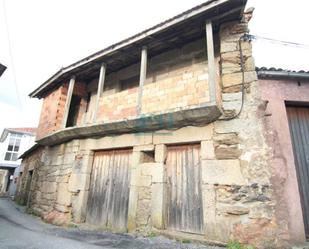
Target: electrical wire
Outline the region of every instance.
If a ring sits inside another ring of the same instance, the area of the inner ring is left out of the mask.
[[[6,29],[7,36],[9,49],[9,54],[11,62],[11,65],[13,77],[13,81],[15,88],[16,93],[18,102],[20,109],[22,109],[22,107],[20,95],[18,88],[17,81],[16,73],[15,69],[13,56],[11,43],[9,29],[7,17],[7,13],[6,9],[5,0],[3,0],[3,5],[4,17],[4,21]]]
[[[250,34],[246,34],[246,36],[250,41],[263,40],[271,43],[280,44],[286,46],[298,47],[299,48],[309,49],[309,45],[300,43],[293,42],[281,40],[273,39],[274,38],[269,38],[261,36],[254,35]]]

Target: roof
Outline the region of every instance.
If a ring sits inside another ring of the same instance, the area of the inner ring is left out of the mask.
[[[247,0],[209,0],[204,3],[163,22],[115,44],[93,54],[66,67],[62,68],[36,89],[28,95],[34,97],[42,98],[53,89],[69,79],[73,75],[82,80],[89,80],[98,77],[100,65],[104,62],[107,66],[107,73],[113,72],[132,64],[139,62],[141,49],[144,45],[148,47],[148,56],[150,57],[163,52],[172,47],[176,47],[182,44],[205,36],[205,20],[212,20],[214,31],[219,27],[220,23],[228,21],[241,19],[244,7],[245,7]]]
[[[277,68],[273,67],[269,68],[265,67],[258,67],[256,68],[257,74],[259,79],[282,79],[286,78],[293,79],[308,79],[309,81],[309,71],[301,70],[298,71],[285,69]]]
[[[34,152],[39,148],[41,147],[40,145],[36,143],[37,144],[35,144],[27,150],[21,155],[20,155],[18,159],[23,159],[27,156],[32,154]]]
[[[37,128],[35,127],[20,127],[18,128],[5,128],[2,133],[0,138],[0,142],[3,142],[6,138],[9,133],[14,133],[25,134],[33,136],[37,135],[36,134]]]
[[[4,72],[5,71],[7,67],[0,63],[0,78]]]

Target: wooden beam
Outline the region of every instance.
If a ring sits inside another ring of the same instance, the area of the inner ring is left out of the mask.
[[[137,110],[137,114],[139,115],[141,113],[142,105],[143,87],[146,80],[147,68],[147,48],[145,47],[142,48],[141,57],[140,74],[140,78],[138,95]]]
[[[67,118],[68,118],[70,106],[73,93],[75,82],[75,76],[71,77],[69,85],[69,86],[66,99],[64,114],[62,123],[62,127],[63,129],[66,128]]]
[[[100,73],[97,92],[96,103],[93,118],[93,123],[95,123],[96,122],[97,114],[99,107],[99,103],[103,93],[105,80],[106,70],[106,65],[103,63],[102,62],[100,69]]]
[[[213,32],[212,26],[212,22],[210,21],[206,21],[206,36],[207,50],[208,70],[208,78],[209,90],[210,100],[211,102],[215,102],[216,100],[216,69],[214,51]]]

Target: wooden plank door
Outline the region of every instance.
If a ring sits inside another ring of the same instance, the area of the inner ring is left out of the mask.
[[[128,201],[129,202],[130,173],[131,157],[132,151],[126,149],[119,150],[101,151],[95,153],[91,178],[89,196],[87,206],[87,214],[86,219],[87,223],[116,231],[126,231],[127,229]]]
[[[203,234],[203,213],[202,202],[201,179],[200,150],[200,145],[182,145],[180,146],[172,146],[168,147],[166,166],[167,168],[168,185],[167,192],[167,229],[200,234]]]
[[[309,107],[287,107],[287,112],[288,116],[293,147],[294,153],[295,163],[301,200],[306,237],[308,240],[309,236]]]

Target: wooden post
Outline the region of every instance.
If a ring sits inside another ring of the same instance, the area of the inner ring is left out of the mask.
[[[140,75],[139,89],[138,94],[137,112],[138,115],[140,115],[142,107],[142,103],[143,87],[146,79],[147,69],[147,48],[145,47],[142,48],[141,57]]]
[[[72,76],[69,83],[69,86],[66,99],[64,114],[63,119],[62,127],[63,129],[66,128],[67,118],[68,118],[70,106],[73,93],[75,82],[75,76]]]
[[[105,78],[106,72],[106,67],[105,63],[102,63],[100,69],[100,73],[98,85],[97,94],[95,109],[94,108],[93,123],[95,123],[96,122],[97,114],[99,107],[100,98],[101,98],[103,93],[104,87]]]
[[[208,77],[209,89],[210,101],[212,102],[216,101],[216,72],[215,59],[214,52],[213,33],[212,25],[211,21],[207,21],[206,24],[206,34],[207,50],[208,70]]]

